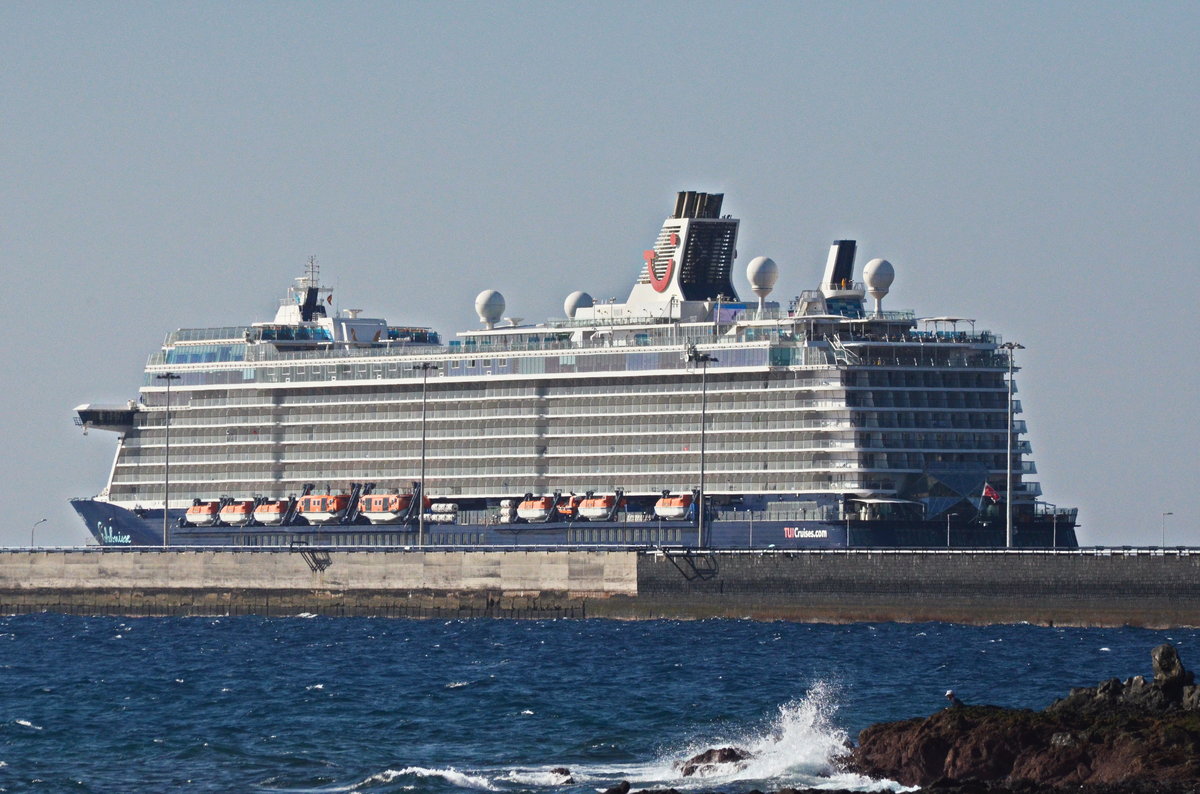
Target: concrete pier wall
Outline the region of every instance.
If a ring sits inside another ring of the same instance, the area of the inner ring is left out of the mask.
[[[1066,552],[1008,551],[949,552],[939,551],[860,550],[826,553],[789,553],[756,555],[719,553],[694,558],[695,572],[680,558],[645,556],[639,561],[637,608],[655,616],[700,618],[716,616],[817,621],[944,621],[980,624],[1026,622],[1034,624],[1167,627],[1200,625],[1200,551],[1143,549]]]
[[[369,551],[207,550],[95,550],[0,551],[0,612],[13,613],[48,610],[82,614],[168,615],[173,614],[238,614],[293,615],[304,612],[338,615],[435,617],[452,616],[585,617],[586,601],[636,595],[636,554],[587,551],[514,551],[492,552],[373,550]],[[313,569],[325,560],[329,567]]]
[[[80,614],[163,615],[316,614],[411,617],[530,617],[692,618],[721,617],[807,621],[950,621],[970,623],[1032,622],[1040,624],[1168,627],[1200,625],[1200,551],[1118,550],[1068,552],[900,551],[663,553],[623,551],[512,551],[290,550],[89,550],[0,550],[0,613],[19,613],[48,610]]]

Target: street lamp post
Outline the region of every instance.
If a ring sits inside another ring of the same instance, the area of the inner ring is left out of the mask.
[[[948,550],[951,545],[951,520],[953,517],[957,517],[958,513],[947,513],[946,520],[946,546]]]
[[[1173,512],[1162,512],[1162,547],[1165,551],[1165,529],[1166,517],[1173,516]]]
[[[709,354],[699,352],[693,343],[687,348],[686,357],[689,362],[700,363],[702,374],[701,382],[702,390],[700,444],[699,490],[697,507],[698,511],[698,547],[702,547],[704,540],[705,508],[706,499],[705,488],[706,413],[706,383],[707,367],[710,362],[717,362],[717,358]]]
[[[30,546],[33,547],[34,545],[34,536],[36,528],[40,525],[48,520],[47,518],[43,518],[34,523],[31,529],[31,539]]]
[[[1022,344],[1011,342],[1007,342],[998,346],[1007,351],[1008,378],[1007,385],[1007,432],[1006,455],[1006,547],[1011,548],[1013,544],[1012,509],[1013,505],[1012,492],[1012,483],[1013,409],[1013,384],[1014,352],[1018,349],[1025,349]]]
[[[164,429],[164,483],[162,545],[165,549],[169,544],[169,460],[170,438],[171,382],[180,379],[179,375],[169,372],[155,376],[160,380],[166,380],[166,395]]]
[[[1046,503],[1049,509],[1052,510],[1052,544],[1051,549],[1056,550],[1057,548],[1057,527],[1058,509],[1056,504]]]
[[[439,365],[429,362],[422,362],[413,367],[414,370],[420,370],[422,375],[421,422],[420,469],[418,504],[418,547],[422,546],[424,541],[425,517],[424,503],[425,499],[426,449],[426,416],[427,382],[429,370],[439,370]]]

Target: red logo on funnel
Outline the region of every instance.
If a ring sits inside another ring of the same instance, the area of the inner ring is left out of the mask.
[[[675,264],[674,259],[668,259],[666,270],[661,278],[657,277],[654,266],[657,256],[656,252],[652,250],[648,250],[644,252],[644,259],[646,263],[648,277],[651,285],[655,291],[661,293],[665,291],[669,285],[671,281]]]

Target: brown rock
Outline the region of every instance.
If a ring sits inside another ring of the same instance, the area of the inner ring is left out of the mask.
[[[1151,791],[1155,785],[1200,790],[1200,691],[1168,645],[1154,650],[1155,681],[1136,675],[1123,684],[1113,678],[1094,688],[1072,690],[1070,695],[1042,712],[982,706],[945,709],[927,718],[872,726],[862,732],[848,759],[849,768],[869,776],[890,778],[904,784],[959,789],[972,781],[1005,787],[1132,786]]]
[[[1154,684],[1164,688],[1180,688],[1185,685],[1192,684],[1192,676],[1184,667],[1175,648],[1169,644],[1163,644],[1152,650],[1152,662],[1154,673]]]
[[[682,776],[687,777],[699,773],[711,772],[716,765],[734,764],[737,769],[743,768],[745,760],[751,757],[750,753],[739,748],[726,747],[724,748],[712,748],[696,755],[677,765],[681,770]]]

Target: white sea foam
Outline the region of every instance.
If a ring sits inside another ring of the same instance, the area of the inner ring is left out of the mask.
[[[38,726],[27,720],[21,719],[14,720],[15,724],[35,730],[43,730],[43,726]]]
[[[524,786],[556,787],[564,785],[572,776],[549,770],[551,769],[531,770],[514,769],[496,779]]]
[[[798,787],[900,792],[910,790],[893,781],[874,779],[842,771],[837,760],[847,752],[847,733],[833,725],[832,718],[836,711],[835,688],[823,682],[817,682],[804,698],[781,705],[773,719],[749,729],[716,736],[704,736],[681,748],[673,748],[653,763],[573,768],[572,772],[579,782],[598,780],[604,789],[615,779],[626,779],[638,787],[669,785],[674,788],[710,790],[741,782],[755,781],[760,788]],[[709,748],[728,746],[744,749],[752,756],[743,763],[717,765],[687,777],[682,777],[681,762]]]
[[[309,685],[305,687],[306,691],[317,690],[324,690],[324,684],[319,683],[317,684]]]
[[[370,777],[354,786],[351,790],[357,790],[367,786],[379,783],[390,783],[400,778],[411,776],[420,778],[439,777],[456,787],[490,791],[500,790],[485,777],[461,772],[451,767],[442,769],[419,767],[407,767],[400,770],[387,769]],[[405,790],[409,790],[409,786],[405,786]]]
[[[446,684],[445,687],[447,689],[456,689],[465,687],[469,686],[473,682],[465,681],[457,681]]]

